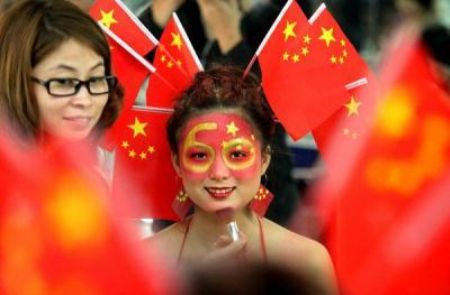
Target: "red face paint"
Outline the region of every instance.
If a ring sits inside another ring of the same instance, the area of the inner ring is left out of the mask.
[[[220,112],[215,112],[198,116],[189,120],[182,133],[179,152],[181,167],[186,175],[195,179],[199,179],[216,175],[227,175],[232,176],[238,179],[243,179],[254,177],[261,165],[261,145],[260,141],[256,139],[254,130],[250,124],[240,115]]]

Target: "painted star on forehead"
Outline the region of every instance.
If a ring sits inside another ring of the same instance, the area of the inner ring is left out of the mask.
[[[291,23],[290,24],[288,20],[285,29],[283,31],[284,37],[284,41],[287,41],[289,37],[291,37],[296,38],[296,34],[294,30],[295,27],[297,23],[295,22]]]
[[[347,114],[348,117],[352,115],[359,115],[359,108],[362,103],[361,102],[356,100],[354,96],[351,96],[351,97],[350,101],[346,104],[345,105],[348,111]]]
[[[147,135],[145,131],[145,127],[149,124],[145,122],[140,122],[138,118],[136,116],[133,124],[128,125],[129,128],[133,130],[133,136],[134,138],[138,136],[140,134],[144,136],[148,136]]]
[[[319,38],[319,40],[323,40],[326,44],[327,47],[329,47],[329,46],[332,41],[336,42],[336,40],[333,35],[333,33],[334,29],[332,28],[328,29],[328,30],[323,27],[321,27],[322,34],[321,35]]]
[[[177,47],[180,52],[181,50],[181,48],[183,44],[181,38],[180,34],[178,33],[171,33],[172,37],[172,41],[170,45],[172,46],[176,46]]]
[[[239,129],[235,124],[233,120],[232,122],[226,125],[227,131],[225,131],[229,134],[232,134],[233,137],[237,135],[236,134],[239,130]]]
[[[108,12],[106,12],[102,10],[100,10],[101,15],[101,19],[98,21],[107,28],[110,29],[112,25],[118,23],[118,22],[114,17],[114,10],[112,10]]]

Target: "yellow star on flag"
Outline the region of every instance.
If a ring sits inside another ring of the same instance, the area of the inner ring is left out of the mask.
[[[129,128],[133,130],[133,136],[134,138],[138,136],[140,134],[144,136],[148,136],[147,135],[145,131],[145,127],[149,124],[143,121],[142,124],[136,116],[134,122],[135,123],[128,125]]]
[[[340,42],[341,46],[344,47],[346,46],[346,41],[343,39],[341,39]]]
[[[128,154],[129,157],[134,158],[135,158],[136,154],[137,153],[133,150],[130,150]]]
[[[111,28],[112,24],[118,23],[118,21],[114,18],[113,13],[114,15],[114,10],[112,10],[108,12],[106,12],[102,10],[100,10],[100,11],[102,18],[100,19],[100,23],[109,29]]]
[[[147,150],[150,154],[152,154],[156,151],[154,146],[149,146]]]
[[[235,124],[233,120],[231,123],[230,123],[226,126],[227,130],[226,132],[229,134],[232,134],[232,136],[236,136],[236,132],[240,130],[239,129]]]
[[[336,42],[336,40],[333,35],[333,28],[328,29],[328,30],[323,27],[321,27],[322,34],[321,35],[319,38],[319,40],[321,40],[325,41],[327,47],[329,47],[329,46],[332,41]]]
[[[290,56],[290,55],[286,50],[283,54],[283,59],[284,61],[288,61]]]
[[[172,68],[174,64],[173,63],[172,61],[168,61],[166,65],[168,69],[169,68]]]
[[[332,64],[336,64],[337,62],[337,57],[333,55],[334,56],[331,56],[330,60]]]
[[[166,57],[167,56],[163,55],[160,57],[160,61],[164,63],[166,61]]]
[[[121,148],[122,146],[125,150],[126,149],[130,146],[128,142],[129,141],[123,141],[121,145]]]
[[[310,44],[311,38],[307,33],[303,38],[303,42],[306,44]]]
[[[139,155],[139,157],[143,160],[145,160],[147,158],[147,154],[145,152],[141,152]]]
[[[181,38],[180,34],[178,33],[171,33],[172,37],[172,41],[170,45],[172,46],[176,46],[177,47],[180,52],[181,50],[181,48],[183,44]]]
[[[302,53],[305,57],[306,56],[309,54],[309,50],[306,46],[302,48]]]
[[[294,54],[292,57],[292,61],[295,63],[299,62],[300,58],[301,57],[297,54]]]
[[[296,22],[291,23],[290,24],[288,20],[285,29],[283,30],[284,38],[285,43],[288,39],[290,37],[296,38],[296,33],[294,31],[295,25],[296,27]]]
[[[352,96],[350,100],[345,106],[347,109],[348,110],[347,115],[348,117],[352,115],[359,115],[359,108],[362,103],[361,102],[356,100],[354,96]]]

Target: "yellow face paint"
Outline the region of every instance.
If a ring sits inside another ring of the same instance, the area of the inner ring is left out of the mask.
[[[193,174],[190,176],[204,177],[205,175],[217,161],[222,161],[225,167],[237,177],[246,177],[257,173],[257,167],[256,163],[259,157],[258,163],[261,163],[260,143],[255,137],[251,125],[240,116],[235,114],[221,113],[211,113],[196,117],[190,120],[182,133],[180,150],[181,168],[187,172]]]

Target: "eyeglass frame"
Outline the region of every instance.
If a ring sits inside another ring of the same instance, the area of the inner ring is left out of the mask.
[[[111,75],[107,75],[109,76],[92,77],[86,80],[82,80],[75,78],[51,78],[47,80],[42,80],[31,75],[31,80],[36,83],[45,87],[49,95],[56,97],[67,97],[75,95],[79,92],[82,86],[85,86],[89,94],[94,96],[99,95],[110,94],[114,90],[117,85],[118,81],[117,77]],[[60,81],[62,80],[67,80],[76,81],[78,84],[74,86],[74,92],[69,94],[55,94],[50,92],[50,83],[54,81]],[[90,86],[90,82],[94,79],[98,79],[99,78],[105,78],[108,85],[108,91],[100,93],[95,93],[91,92]]]

